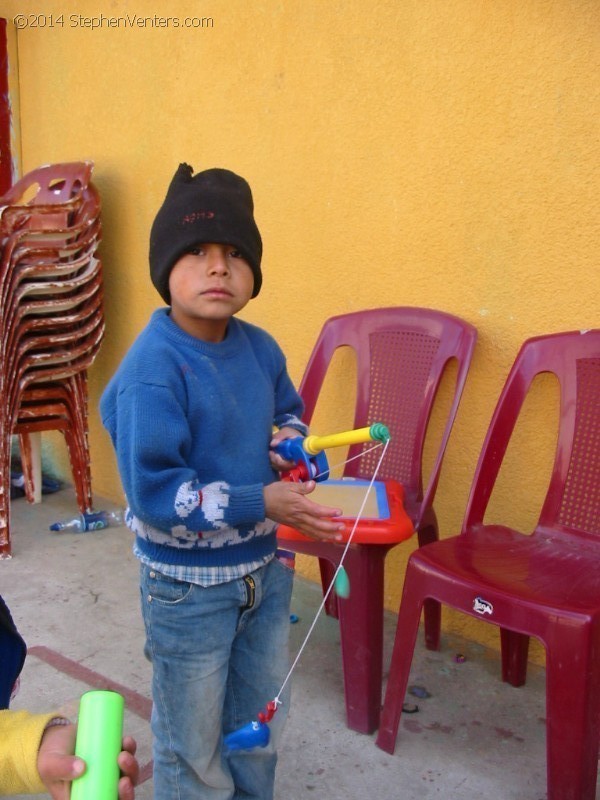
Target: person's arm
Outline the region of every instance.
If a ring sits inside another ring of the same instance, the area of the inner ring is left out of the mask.
[[[53,800],[69,800],[71,782],[85,772],[85,761],[74,756],[76,726],[54,714],[31,714],[25,711],[5,711],[0,712],[0,795],[33,794],[49,792]],[[130,736],[123,739],[124,750],[119,754],[118,761],[123,776],[119,782],[119,800],[134,800],[134,787],[139,777],[139,765],[135,758],[136,742]]]
[[[47,725],[57,715],[53,714],[31,714],[25,711],[14,711],[2,710],[0,714],[0,795],[28,794],[45,792],[45,787],[37,768],[38,751]]]
[[[264,488],[265,505],[267,516],[277,522],[289,525],[314,539],[340,541],[345,525],[335,518],[342,515],[341,509],[323,506],[314,502],[307,497],[316,488],[315,480],[302,483],[274,482]],[[290,427],[282,427],[271,439],[271,448],[285,439],[301,435],[298,430]],[[292,468],[295,464],[286,461],[280,456],[271,451],[270,455],[271,463],[275,469],[282,471]]]
[[[119,416],[114,443],[121,479],[130,509],[139,520],[161,531],[185,536],[185,530],[200,532],[206,537],[230,527],[234,528],[247,523],[254,523],[264,520],[265,514],[262,481],[238,485],[219,478],[217,469],[215,480],[209,483],[201,482],[195,469],[190,465],[191,455],[190,450],[194,444],[187,411],[174,391],[160,386],[131,386],[121,394]],[[208,450],[205,456],[209,459],[212,455]]]
[[[304,483],[274,482],[264,487],[264,494],[266,515],[274,521],[293,527],[311,538],[334,541],[341,541],[345,526],[338,518],[342,513],[341,509],[323,506],[312,501],[308,496],[315,488],[315,482],[311,480]],[[307,435],[308,427],[300,420],[305,407],[294,386],[283,363],[276,383],[275,414],[274,425],[280,429],[272,437],[270,444],[272,448],[285,439]],[[290,469],[293,465],[271,450],[269,455],[272,467],[280,472]]]

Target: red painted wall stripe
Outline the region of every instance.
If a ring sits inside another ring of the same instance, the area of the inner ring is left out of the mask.
[[[0,194],[4,194],[12,184],[11,122],[11,108],[9,90],[9,70],[7,28],[7,20],[0,17]]]
[[[89,668],[60,654],[53,650],[44,646],[33,646],[27,649],[28,654],[34,656],[50,665],[59,671],[96,689],[105,689],[118,692],[123,695],[128,708],[146,721],[150,720],[152,705],[151,700],[121,684],[111,680]]]

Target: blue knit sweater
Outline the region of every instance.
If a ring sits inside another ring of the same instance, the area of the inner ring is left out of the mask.
[[[126,521],[135,534],[137,546],[147,558],[161,563],[209,567],[247,563],[275,552],[277,523],[265,518],[263,487],[278,478],[268,459],[273,427],[291,426],[304,435],[307,429],[300,420],[304,406],[289,377],[284,356],[274,339],[262,329],[232,317],[224,341],[212,344],[186,334],[171,319],[167,308],[154,311],[149,323],[131,347],[102,396],[100,406],[102,421],[111,436],[129,508]]]

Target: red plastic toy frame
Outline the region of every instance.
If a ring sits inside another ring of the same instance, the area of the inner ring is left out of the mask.
[[[379,482],[384,484],[390,513],[389,518],[375,519],[359,519],[351,542],[358,544],[384,544],[391,545],[409,539],[414,533],[414,527],[404,508],[404,491],[402,486],[397,480],[389,479]],[[283,540],[310,541],[310,537],[305,536],[295,529],[281,524],[278,530],[278,537]],[[342,517],[342,521],[348,520],[340,545],[347,542],[353,528],[355,517]]]

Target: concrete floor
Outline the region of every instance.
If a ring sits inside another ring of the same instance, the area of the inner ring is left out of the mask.
[[[276,800],[364,800],[444,798],[455,800],[545,800],[545,671],[531,666],[526,687],[515,689],[499,681],[499,656],[474,643],[445,636],[440,653],[427,652],[420,640],[415,654],[411,683],[424,686],[432,696],[423,700],[409,699],[419,704],[419,713],[403,715],[396,752],[392,757],[375,747],[374,738],[349,731],[345,726],[341,663],[337,622],[322,615],[294,673],[292,706],[280,754]],[[137,738],[144,779],[135,796],[144,800],[152,798],[150,715],[150,668],[142,655],[143,633],[138,603],[137,563],[132,554],[130,533],[122,527],[89,534],[57,534],[48,532],[49,524],[77,512],[73,492],[68,488],[31,507],[23,498],[12,502],[13,559],[0,561],[0,588],[30,649],[18,694],[12,707],[43,711],[59,708],[74,717],[81,693],[91,687],[116,684],[125,693],[127,704],[125,730]],[[295,656],[320,603],[320,588],[298,577],[291,611],[300,618],[291,628],[291,653]],[[386,665],[389,661],[395,626],[394,614],[386,615]],[[110,507],[97,498],[96,508]],[[466,657],[460,664],[456,659],[458,652]]]

